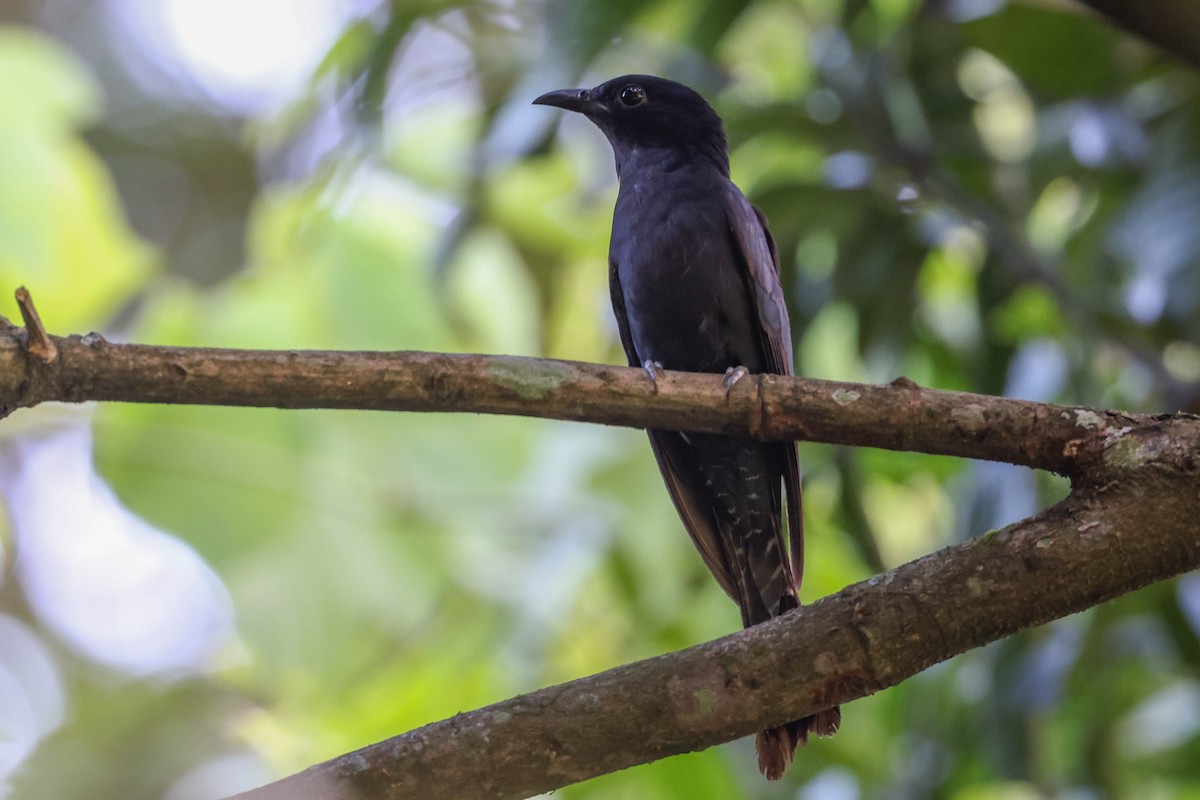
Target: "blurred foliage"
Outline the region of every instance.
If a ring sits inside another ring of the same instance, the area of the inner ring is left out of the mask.
[[[421,349],[505,352],[621,363],[607,297],[605,254],[614,183],[608,146],[585,122],[527,104],[540,92],[632,72],[662,73],[702,90],[726,119],[736,181],[767,212],[782,255],[803,374],[880,382],[902,373],[927,386],[1145,411],[1200,410],[1200,87],[1194,74],[1070,5],[996,0],[804,0],[497,3],[430,2],[383,4],[349,20],[301,94],[254,119],[132,85],[101,25],[69,30],[61,15],[0,31],[0,268],[8,286],[28,284],[54,331],[102,330],[143,342],[249,347]],[[0,610],[25,620],[67,675],[68,717],[11,779],[15,797],[203,797],[182,780],[204,764],[250,751],[279,775],[456,712],[735,630],[738,616],[690,549],[638,432],[503,418],[107,405],[96,412],[99,468],[132,510],[194,546],[220,573],[234,598],[241,642],[200,678],[115,678],[39,628],[13,579],[0,584]],[[845,730],[806,749],[780,785],[760,781],[748,741],[603,777],[556,793],[565,798],[1200,798],[1200,583],[1185,578],[962,656],[844,710]],[[881,569],[1029,514],[1065,493],[1061,480],[986,463],[805,445],[809,601]]]
[[[65,326],[83,326],[106,318],[147,279],[153,262],[152,251],[133,236],[123,217],[113,183],[101,161],[72,134],[73,128],[89,123],[99,111],[99,89],[91,75],[61,46],[26,29],[0,30],[0,104],[9,111],[0,118],[0,276],[6,285],[15,287],[23,282],[38,286],[39,293],[61,313]]]

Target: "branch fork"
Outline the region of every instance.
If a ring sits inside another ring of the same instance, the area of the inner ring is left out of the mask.
[[[708,643],[538,691],[401,734],[243,795],[241,800],[402,798],[526,797],[611,771],[724,742],[887,688],[953,655],[1091,606],[1143,586],[1200,567],[1200,419],[1187,415],[1142,415],[925,389],[902,377],[885,386],[758,374],[727,387],[721,376],[668,372],[651,387],[642,369],[508,356],[406,352],[257,351],[109,343],[98,337],[48,335],[26,290],[17,291],[25,329],[0,325],[0,408],[8,411],[49,401],[104,401],[511,414],[617,425],[799,439],[1001,461],[1070,475],[1073,491],[1063,502],[1000,531],[941,550],[766,623]]]

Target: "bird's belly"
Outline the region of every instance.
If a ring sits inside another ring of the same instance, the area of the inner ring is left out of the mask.
[[[656,361],[668,369],[704,372],[723,372],[729,367],[742,365],[757,373],[765,366],[757,319],[725,219],[706,222],[700,214],[689,215],[700,224],[679,221],[689,216],[686,205],[667,217],[642,217],[629,225],[621,247],[613,247],[631,339],[639,362]]]

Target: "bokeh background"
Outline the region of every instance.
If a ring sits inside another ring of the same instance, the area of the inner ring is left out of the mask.
[[[1067,2],[984,0],[480,0],[476,2],[329,0],[4,0],[0,5],[0,296],[28,285],[53,333],[100,331],[112,340],[239,347],[483,351],[622,363],[607,300],[606,248],[615,181],[607,144],[585,121],[528,104],[539,93],[632,72],[664,74],[700,89],[727,120],[735,180],[768,214],[779,242],[801,373],[821,378],[885,381],[903,373],[926,386],[1144,411],[1200,410],[1200,86],[1196,72]],[[465,709],[734,631],[739,617],[690,548],[639,431],[509,418],[112,405],[20,411],[0,425],[0,487],[7,510],[0,553],[0,785],[12,798],[216,798]],[[784,782],[764,784],[748,740],[608,776],[555,793],[562,798],[951,798],[965,800],[1200,798],[1200,580],[1193,574],[957,658],[884,693],[846,706],[844,731],[803,751]],[[1062,480],[1015,468],[944,458],[803,444],[809,543],[806,601],[944,545],[1028,515],[1065,494]]]

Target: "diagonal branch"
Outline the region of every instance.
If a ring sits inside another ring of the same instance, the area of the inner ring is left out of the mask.
[[[705,748],[887,688],[959,653],[1080,610],[1148,584],[1200,566],[1200,495],[1196,492],[1200,427],[1185,419],[1134,432],[1102,450],[1093,466],[1105,478],[1032,518],[989,535],[948,548],[841,591],[814,604],[731,636],[542,690],[444,720],[317,765],[300,774],[238,796],[239,800],[424,798],[521,798],[666,756]]]
[[[721,376],[669,373],[653,387],[641,370],[541,359],[460,354],[234,350],[111,344],[96,335],[55,338],[26,313],[32,332],[0,324],[0,415],[48,401],[113,401],[513,414],[631,426],[801,439],[997,460],[1070,474],[1074,491],[1064,502],[1002,531],[940,551],[765,624],[707,644],[536,692],[431,725],[313,767],[304,773],[242,796],[246,800],[289,798],[523,797],[622,768],[722,742],[884,689],[959,653],[1200,566],[1200,492],[1200,420],[1186,415],[1147,416],[923,389],[904,379],[878,386],[762,375],[743,378],[727,392]]]
[[[638,427],[756,435],[765,439],[795,439],[995,460],[1073,475],[1081,439],[1097,439],[1154,422],[1156,418],[965,393],[923,389],[902,378],[884,386],[765,375],[744,377],[727,393],[721,376],[667,372],[655,388],[641,369],[509,356],[405,352],[273,351],[167,347],[109,343],[97,335],[46,338],[58,356],[49,362],[30,354],[19,329],[0,330],[0,414],[49,401],[98,401],[508,414]]]

